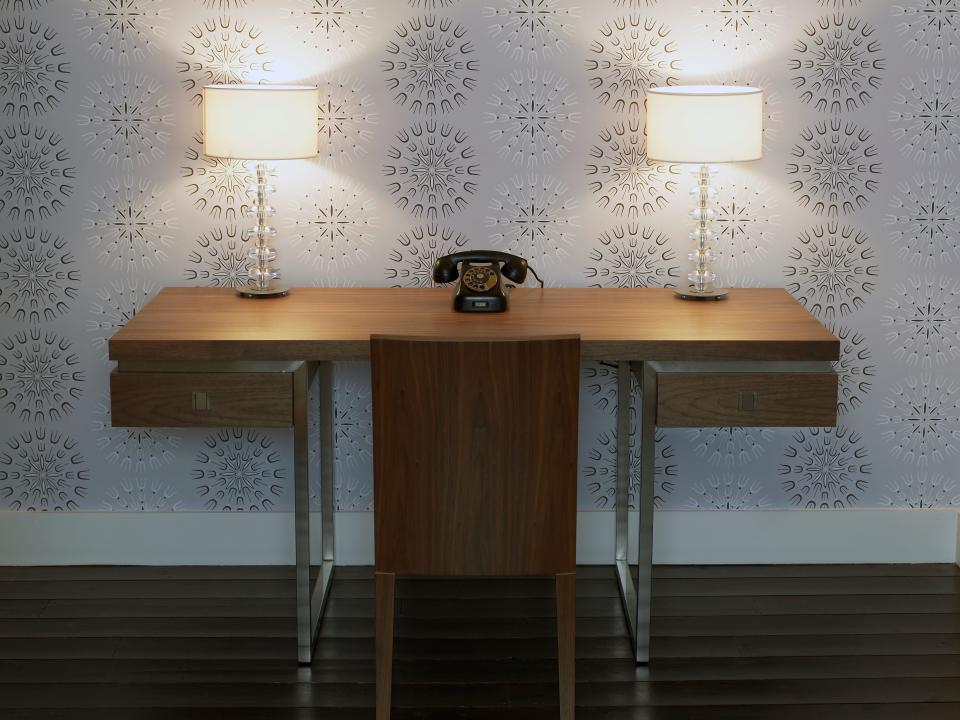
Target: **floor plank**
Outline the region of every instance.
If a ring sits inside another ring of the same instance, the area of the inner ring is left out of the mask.
[[[0,638],[61,637],[167,637],[190,638],[237,637],[294,638],[296,633],[295,621],[290,617],[262,618],[252,616],[235,618],[130,618],[36,619],[0,620]],[[400,617],[397,624],[403,634],[429,639],[458,639],[487,638],[493,635],[500,638],[551,638],[555,636],[556,621],[552,618],[499,618],[465,619],[461,618],[413,619]],[[371,637],[374,632],[373,618],[368,617],[331,617],[325,619],[321,632],[325,638],[356,638]],[[609,637],[626,634],[626,625],[623,617],[606,616],[602,617],[580,617],[577,621],[577,637]]]
[[[651,707],[577,707],[577,720],[905,720],[954,720],[960,712],[960,704],[953,703],[772,705],[756,706],[746,705]],[[498,708],[493,712],[485,708],[395,708],[392,720],[489,720],[494,717],[500,720],[556,720],[556,709],[548,707],[535,708],[515,706],[508,708]],[[247,707],[230,709],[229,718],[235,720],[367,720],[371,717],[369,708],[337,708],[335,715],[326,709],[308,708]],[[176,708],[175,715],[167,708],[137,708],[135,720],[168,720],[173,717],[179,720],[223,720],[223,710],[214,708]],[[85,711],[70,711],[70,720],[130,720],[131,714],[128,708],[104,708]],[[50,709],[13,710],[4,720],[63,720],[63,710]]]
[[[354,682],[369,683],[375,675],[373,659],[348,660],[343,658],[317,661],[306,670],[288,659],[265,659],[253,663],[248,659],[110,659],[0,660],[0,683],[102,682],[107,677],[113,682],[197,683],[256,682],[281,683],[306,682],[317,684]],[[737,658],[704,658],[660,659],[650,667],[633,665],[616,659],[598,658],[578,664],[578,682],[636,681],[753,680],[858,678],[960,678],[960,655],[895,656],[833,656]],[[408,683],[426,679],[431,683],[461,683],[550,682],[556,677],[556,667],[552,659],[516,659],[495,663],[469,658],[455,662],[402,658],[397,659],[394,673],[398,682]]]
[[[295,576],[295,568],[290,566],[0,566],[0,582],[51,580],[59,581],[132,580],[249,580],[252,576],[262,580],[292,580]],[[960,567],[950,564],[893,564],[821,565],[692,565],[674,566],[660,565],[654,567],[654,578],[761,578],[784,577],[960,577]],[[371,566],[347,566],[336,569],[339,579],[364,579],[372,576],[373,571]],[[577,572],[581,579],[608,579],[613,571],[609,566],[580,566]]]
[[[577,683],[578,702],[585,706],[626,707],[646,706],[855,704],[876,703],[960,703],[960,684],[953,678],[904,678],[893,684],[886,679],[839,679],[738,681],[678,681],[660,684],[638,681],[629,682]],[[195,683],[159,685],[151,682],[135,683],[60,683],[55,693],[38,693],[34,685],[8,685],[0,696],[0,708],[59,707],[64,708],[145,707],[207,707],[230,708],[254,705],[262,707],[370,707],[373,697],[374,683],[329,683],[321,686],[309,683]],[[555,706],[556,702],[556,682],[479,684],[473,682],[436,684],[394,682],[393,702],[396,707],[425,708],[472,706],[490,708]]]
[[[953,565],[814,566],[661,566],[654,573],[652,664],[634,665],[617,587],[610,567],[578,569],[577,715],[582,720],[702,720],[775,718],[779,720],[850,718],[932,720],[960,717],[960,571]],[[155,718],[299,720],[303,718],[370,718],[374,692],[373,569],[341,568],[337,572],[314,666],[302,669],[295,661],[294,574],[290,567],[172,567],[129,568],[96,566],[60,568],[0,568],[0,716],[3,720]],[[398,580],[394,717],[427,720],[556,718],[556,647],[553,585],[550,579]]]

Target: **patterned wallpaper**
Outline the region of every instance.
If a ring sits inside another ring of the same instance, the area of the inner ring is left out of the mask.
[[[741,428],[660,431],[657,449],[657,504],[666,509],[960,506],[960,0],[131,0],[0,0],[0,508],[7,510],[282,510],[291,508],[290,433],[228,428],[212,431],[112,428],[107,393],[106,339],[164,285],[237,285],[245,271],[244,212],[250,165],[204,158],[199,123],[202,85],[217,82],[311,82],[322,87],[320,157],[277,164],[280,267],[292,286],[425,286],[434,257],[460,247],[490,247],[523,254],[553,286],[673,286],[685,275],[690,177],[686,167],[646,161],[643,95],[649,85],[701,82],[751,83],[766,90],[765,159],[722,168],[719,178],[720,273],[731,286],[784,286],[842,339],[840,427],[780,430]],[[338,507],[366,510],[372,498],[369,367],[346,363],[335,368]],[[584,509],[611,509],[615,482],[615,376],[609,364],[583,367],[580,506]]]

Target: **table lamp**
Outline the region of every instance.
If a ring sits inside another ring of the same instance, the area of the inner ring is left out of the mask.
[[[289,289],[275,283],[279,275],[272,264],[278,253],[267,242],[276,235],[276,228],[266,223],[276,212],[267,200],[274,188],[268,184],[265,161],[312,157],[318,153],[318,114],[319,92],[316,86],[284,85],[210,85],[203,88],[203,121],[204,153],[211,157],[256,161],[256,185],[246,190],[254,202],[247,214],[257,224],[244,231],[243,239],[256,238],[256,244],[248,253],[252,264],[248,271],[249,283],[236,289],[238,293],[247,297],[273,297],[287,295]]]
[[[714,258],[712,223],[716,215],[711,205],[716,192],[710,181],[716,170],[709,164],[754,160],[762,158],[763,94],[761,88],[715,85],[652,87],[646,91],[646,137],[648,159],[663,162],[696,164],[697,185],[691,192],[698,200],[691,214],[696,224],[689,236],[694,243],[694,249],[688,256],[693,263],[693,270],[688,274],[689,286],[676,291],[681,298],[720,299],[726,296],[728,290],[715,287],[716,274],[713,269]]]

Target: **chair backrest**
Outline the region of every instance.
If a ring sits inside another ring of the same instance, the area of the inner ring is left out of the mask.
[[[512,341],[442,341],[374,336],[372,342],[375,535],[376,571],[413,575],[544,575],[575,571],[575,556],[580,339],[574,336]]]

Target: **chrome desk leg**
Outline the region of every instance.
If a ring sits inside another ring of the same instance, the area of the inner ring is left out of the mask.
[[[615,553],[617,577],[635,657],[637,663],[648,663],[650,658],[650,628],[653,522],[656,453],[655,444],[656,375],[650,364],[620,362],[618,370],[617,460],[616,517]],[[640,479],[637,503],[640,512],[637,583],[633,582],[628,561],[628,517],[629,487],[631,476],[630,428],[631,374],[636,376],[642,390],[640,453]]]
[[[638,501],[640,510],[639,525],[637,594],[637,621],[635,646],[637,663],[647,663],[650,659],[650,645],[652,570],[656,453],[656,426],[657,380],[656,372],[649,363],[633,363],[631,367],[641,386],[642,398],[640,417],[641,428],[640,451],[641,455],[640,484]]]
[[[294,456],[297,622],[298,659],[301,664],[311,664],[317,633],[334,572],[333,517],[333,408],[331,363],[318,364],[305,362],[294,373]],[[320,385],[319,421],[320,437],[320,482],[322,531],[322,560],[319,577],[313,586],[310,579],[310,413],[309,402],[310,386],[315,374]]]
[[[630,449],[631,431],[630,422],[631,400],[631,370],[629,362],[621,361],[618,368],[617,445],[617,480],[615,502],[616,533],[615,538],[615,560],[619,588],[632,645],[635,647],[636,629],[636,591],[630,572],[628,561],[628,551],[629,547],[628,534],[629,487],[631,476],[631,456]]]
[[[324,586],[324,591],[320,599],[321,605],[326,602],[326,597],[333,572],[335,557],[335,528],[334,523],[335,501],[335,420],[333,366],[331,362],[324,362],[319,364],[318,380],[319,384],[320,440],[320,468],[322,539],[322,551]]]

